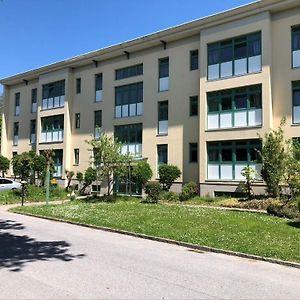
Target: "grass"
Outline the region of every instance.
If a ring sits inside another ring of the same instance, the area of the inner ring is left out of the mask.
[[[38,187],[34,185],[28,185],[27,188],[27,194],[24,199],[25,202],[36,202],[45,201],[45,189],[43,188]],[[4,191],[0,192],[0,205],[9,204],[14,204],[21,203],[21,193],[20,189],[15,191]],[[56,187],[58,188],[52,188],[50,194],[50,200],[62,200],[67,198],[67,194],[64,189],[60,188]]]
[[[300,234],[299,223],[267,215],[242,212],[225,211],[206,208],[186,207],[180,205],[144,204],[132,198],[126,201],[106,202],[92,202],[78,201],[55,205],[16,208],[12,211],[29,213],[40,216],[47,216],[67,220],[124,230],[196,244],[268,257],[292,261],[300,262]]]

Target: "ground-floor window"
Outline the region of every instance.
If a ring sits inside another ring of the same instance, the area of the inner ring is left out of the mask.
[[[244,180],[244,177],[240,174],[244,167],[249,166],[253,167],[257,172],[256,178],[260,180],[261,163],[258,151],[261,149],[261,144],[260,140],[241,140],[237,141],[233,141],[211,142],[207,143],[207,180]]]
[[[124,176],[115,178],[114,187],[114,193],[117,194],[126,195],[141,196],[142,194],[142,185],[137,183],[136,180],[132,174],[132,166],[128,167],[128,171]]]

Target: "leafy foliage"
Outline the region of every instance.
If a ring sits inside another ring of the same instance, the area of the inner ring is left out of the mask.
[[[87,187],[92,184],[92,182],[96,180],[97,178],[97,174],[96,170],[91,167],[89,167],[85,172],[83,182],[83,187],[81,188],[80,193],[84,193]]]
[[[65,170],[67,180],[67,184],[66,191],[69,191],[71,184],[72,179],[75,174],[73,171]]]
[[[196,196],[198,195],[198,185],[194,182],[190,182],[186,184],[185,184],[180,195],[180,199],[181,201],[185,201],[191,199]]]
[[[280,125],[277,130],[272,130],[264,136],[262,149],[260,154],[262,159],[262,168],[261,175],[267,186],[267,190],[268,194],[274,197],[278,197],[281,193],[282,189],[282,185],[285,173],[286,168],[286,164],[287,154],[285,150],[285,145],[286,147],[284,136],[283,127],[285,124],[285,119],[283,119]]]
[[[243,168],[241,174],[245,179],[245,182],[243,182],[243,188],[245,191],[247,195],[248,199],[252,199],[251,198],[253,194],[252,184],[253,184],[255,180],[256,170],[253,168],[249,166],[247,166]]]
[[[153,203],[157,203],[159,199],[160,193],[162,189],[160,183],[158,182],[148,182],[145,186],[145,192],[147,195],[146,201],[149,202]]]
[[[93,156],[94,163],[97,173],[97,179],[101,181],[107,181],[108,195],[110,195],[112,190],[113,184],[113,176],[117,177],[127,172],[127,168],[126,165],[130,158],[128,155],[122,155],[121,150],[122,144],[118,142],[112,137],[102,133],[100,139],[94,139],[86,142],[91,146],[94,153],[94,158]]]
[[[1,155],[0,156],[0,172],[2,172],[2,177],[5,177],[5,174],[8,170],[10,166],[10,160],[7,158]]]
[[[133,167],[132,171],[132,175],[137,184],[139,184],[143,186],[150,180],[153,175],[153,173],[150,166],[148,162],[144,161],[138,161]]]
[[[181,172],[178,167],[174,165],[169,165],[165,164],[159,166],[159,181],[162,185],[162,189],[166,191],[169,191],[170,188],[173,184],[175,180],[179,178],[181,176]]]
[[[25,180],[27,181],[29,177],[32,170],[33,166],[32,158],[29,152],[24,152],[24,153],[16,155],[12,158],[12,162],[14,175],[19,176],[20,176],[21,180]]]

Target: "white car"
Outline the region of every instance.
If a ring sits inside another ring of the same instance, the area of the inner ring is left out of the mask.
[[[0,191],[10,190],[14,190],[21,189],[22,187],[21,183],[14,181],[10,179],[4,178],[0,178]]]

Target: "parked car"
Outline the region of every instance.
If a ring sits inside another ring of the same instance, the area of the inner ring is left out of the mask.
[[[14,190],[21,189],[22,187],[21,183],[14,181],[10,179],[4,178],[0,178],[0,191],[10,190]]]

